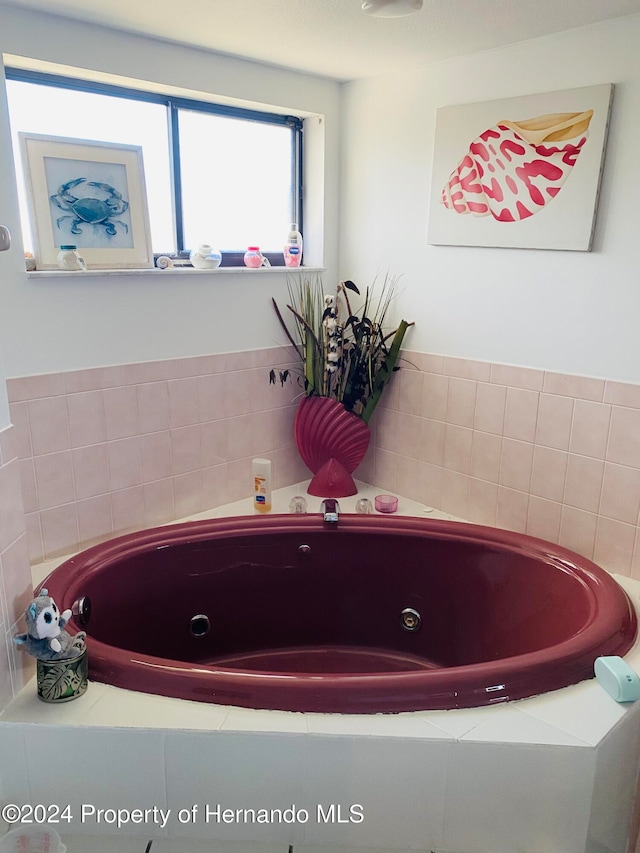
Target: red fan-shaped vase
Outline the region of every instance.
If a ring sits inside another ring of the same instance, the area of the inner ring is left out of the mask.
[[[303,398],[299,406],[294,423],[294,436],[300,456],[314,475],[307,490],[309,494],[322,497],[343,497],[356,494],[357,488],[351,474],[363,460],[369,444],[370,428],[358,417],[345,409],[339,401],[327,397],[311,396]]]

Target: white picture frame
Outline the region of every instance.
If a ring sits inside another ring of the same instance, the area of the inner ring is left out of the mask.
[[[76,245],[89,269],[141,269],[154,267],[144,175],[142,148],[138,146],[26,133],[20,133],[19,138],[25,178],[30,222],[32,227],[36,268],[41,270],[58,269],[57,258],[61,245]]]
[[[429,244],[445,245],[590,251],[592,244],[613,92],[612,83],[442,108],[437,110],[428,237]],[[502,156],[502,145],[507,155],[521,142],[524,149],[510,160]],[[544,152],[538,157],[538,146]]]

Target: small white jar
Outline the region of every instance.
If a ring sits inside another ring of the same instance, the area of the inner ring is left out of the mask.
[[[87,267],[84,259],[79,253],[76,246],[72,245],[62,245],[57,256],[57,263],[61,270],[68,271],[86,271]]]
[[[208,244],[200,244],[197,249],[190,252],[190,260],[193,267],[197,269],[215,269],[220,266],[222,259],[221,253]]]

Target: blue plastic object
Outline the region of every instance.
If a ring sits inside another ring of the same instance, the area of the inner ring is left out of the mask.
[[[617,702],[630,702],[640,699],[640,677],[620,656],[601,656],[596,659],[594,666],[595,677],[610,696]]]

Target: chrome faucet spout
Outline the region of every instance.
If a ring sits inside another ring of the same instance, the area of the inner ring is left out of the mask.
[[[338,501],[332,498],[327,498],[322,501],[321,506],[321,510],[325,523],[332,523],[334,524],[338,522],[340,508]]]

